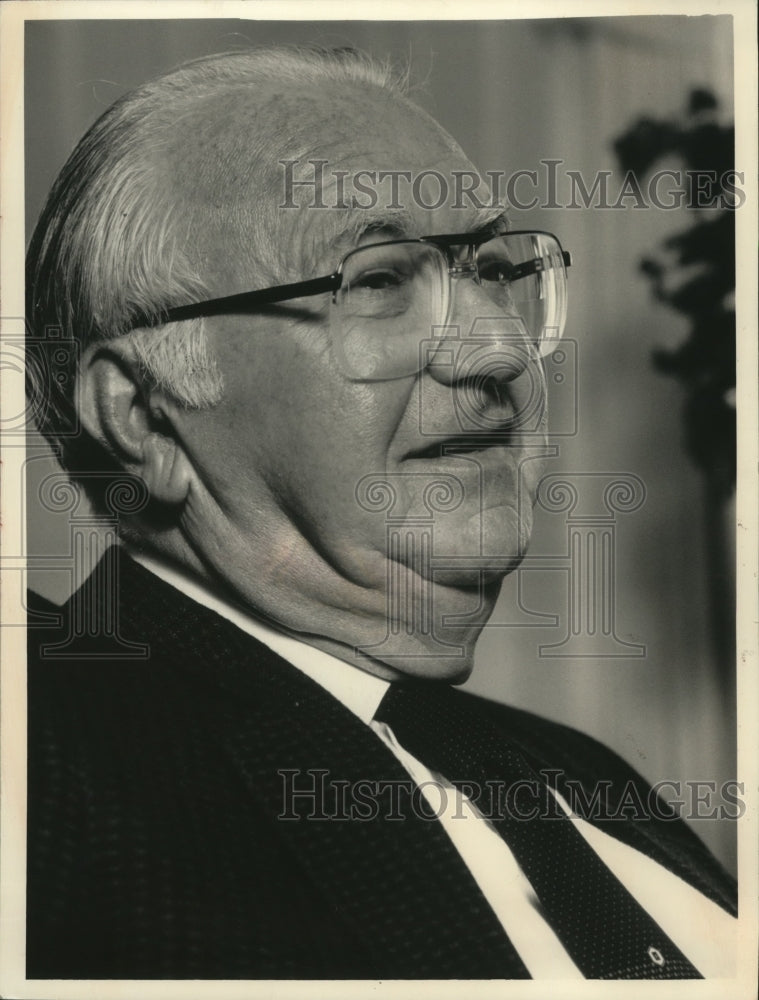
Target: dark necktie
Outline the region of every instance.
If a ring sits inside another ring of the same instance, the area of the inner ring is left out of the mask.
[[[470,796],[472,787],[486,788],[496,796],[492,818],[496,829],[509,846],[540,900],[544,915],[586,979],[686,979],[703,978],[597,856],[571,822],[557,806],[547,786],[476,702],[446,686],[435,682],[391,685],[374,717],[390,726],[401,745],[428,767],[438,772]],[[516,808],[514,795],[529,788],[531,809]]]

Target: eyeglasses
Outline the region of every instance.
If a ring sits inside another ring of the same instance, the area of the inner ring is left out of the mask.
[[[171,308],[142,325],[151,326],[194,318],[254,312],[275,304],[331,292],[330,325],[336,357],[347,375],[358,380],[386,380],[416,373],[426,365],[430,343],[450,335],[453,279],[469,278],[483,288],[502,316],[516,319],[540,355],[549,352],[564,332],[567,307],[567,270],[572,260],[554,235],[537,231],[517,231],[499,235],[480,233],[429,236],[416,239],[401,239],[362,246],[345,254],[334,273],[324,277],[247,292]]]

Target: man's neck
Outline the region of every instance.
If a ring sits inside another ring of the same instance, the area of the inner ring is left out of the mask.
[[[161,550],[131,547],[175,568],[185,577],[282,632],[376,676],[392,681],[410,676],[462,683],[472,671],[475,643],[493,607],[500,585],[468,588],[440,585],[405,566],[386,559],[374,574],[382,580],[373,587],[362,586],[340,575],[300,539],[282,539],[274,530],[258,562],[250,561],[250,546],[225,535],[217,537],[204,533],[201,546],[189,544],[198,535],[185,524],[171,547],[161,543]]]

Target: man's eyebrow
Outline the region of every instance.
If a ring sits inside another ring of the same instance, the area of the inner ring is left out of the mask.
[[[443,234],[419,231],[418,225],[405,209],[348,209],[341,219],[341,224],[326,243],[326,249],[331,254],[341,255],[356,247],[363,237],[376,234],[387,240],[418,237]],[[496,234],[508,232],[510,225],[503,206],[494,206],[488,209],[477,209],[467,222],[462,224],[462,231],[477,233],[490,233]]]
[[[503,206],[495,206],[495,213],[482,211],[479,220],[474,223],[473,231],[486,233],[491,231],[494,235],[499,234],[504,234],[510,230],[511,224],[508,218],[506,210]]]
[[[344,252],[355,247],[363,236],[374,234],[381,234],[389,239],[398,238],[415,235],[413,221],[409,213],[402,209],[386,209],[373,211],[369,209],[348,210],[347,217],[338,230],[329,240],[327,246],[330,251]]]

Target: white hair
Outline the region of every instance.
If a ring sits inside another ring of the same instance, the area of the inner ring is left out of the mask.
[[[81,441],[77,446],[75,408],[76,354],[91,344],[128,335],[147,378],[189,409],[214,405],[222,398],[222,378],[207,345],[202,319],[145,328],[145,321],[158,319],[165,308],[202,298],[208,292],[187,254],[189,227],[170,162],[186,139],[185,128],[211,100],[274,82],[313,87],[328,82],[379,87],[402,99],[406,86],[406,75],[351,49],[271,48],[213,55],[188,63],[121,98],[86,132],[59,175],[38,222],[27,256],[27,312],[31,345],[46,352],[43,363],[26,365],[40,428],[59,449],[63,462],[74,472],[82,457]],[[250,208],[249,242],[259,275],[265,274],[276,232],[274,199],[261,197]],[[292,137],[285,121],[271,126],[263,137],[245,136],[247,170],[264,172],[289,152]],[[226,192],[237,165],[232,157],[210,143],[198,186]],[[55,347],[61,336],[79,346],[67,359]],[[50,328],[60,331],[46,351]],[[230,136],[227,143],[242,143],[242,137]],[[223,220],[224,206],[215,206]]]

